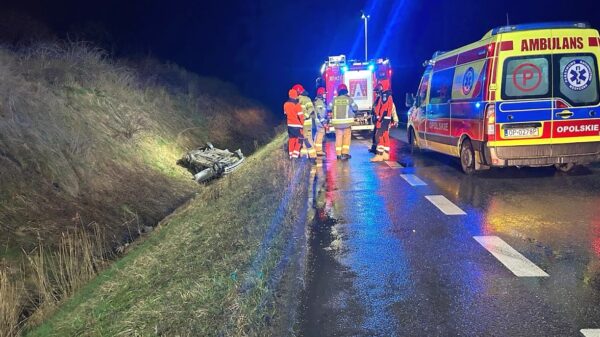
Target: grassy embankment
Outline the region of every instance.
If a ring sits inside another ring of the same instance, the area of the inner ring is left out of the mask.
[[[211,141],[217,146],[234,150],[241,147],[245,154],[265,143],[274,133],[267,114],[260,104],[245,98],[232,86],[217,80],[199,77],[173,65],[160,64],[152,60],[112,61],[105,53],[86,44],[41,44],[28,48],[17,49],[0,46],[0,197],[0,336],[16,336],[21,328],[36,325],[53,312],[57,306],[106,266],[106,260],[115,249],[146,231],[201,189],[191,182],[191,174],[175,165],[176,160],[187,150]]]
[[[287,305],[294,305],[289,296],[280,294],[282,280],[288,280],[287,285],[299,281],[303,273],[301,265],[305,235],[307,186],[297,182],[307,180],[307,166],[290,163],[282,150],[283,136],[254,154],[239,170],[203,190],[194,200],[166,220],[142,243],[94,280],[63,307],[58,314],[29,335],[34,336],[229,336],[282,335],[289,327]]]

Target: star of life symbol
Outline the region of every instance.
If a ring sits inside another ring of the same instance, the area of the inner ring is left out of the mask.
[[[473,87],[474,79],[475,75],[473,67],[470,67],[465,73],[463,80],[462,91],[465,96],[470,94],[471,91]]]
[[[580,91],[584,90],[591,84],[592,78],[592,73],[590,65],[586,62],[580,59],[576,59],[567,64],[564,70],[563,75],[563,79],[565,84],[572,90],[576,91]]]

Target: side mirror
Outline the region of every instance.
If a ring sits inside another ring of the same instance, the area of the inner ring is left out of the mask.
[[[410,108],[411,107],[416,104],[415,95],[410,93],[406,93],[406,99],[405,103],[406,107]]]

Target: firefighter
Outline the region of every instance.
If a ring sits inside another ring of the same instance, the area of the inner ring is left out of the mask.
[[[381,83],[378,83],[375,88],[376,97],[374,102],[372,112],[371,110],[372,118],[372,122],[374,126],[374,128],[372,134],[372,145],[370,149],[369,148],[369,152],[376,154],[377,152],[377,128],[378,118],[376,112],[376,108],[381,98],[382,90],[383,92],[383,87]]]
[[[378,142],[377,147],[377,155],[371,159],[371,162],[380,162],[389,160],[390,156],[390,144],[389,131],[391,127],[397,125],[398,121],[398,117],[395,110],[395,105],[393,101],[391,89],[387,86],[384,85],[382,95],[381,93],[381,98],[378,103],[375,110],[378,120],[376,127],[377,131],[376,137]]]
[[[358,110],[358,106],[348,94],[348,87],[344,84],[340,84],[337,89],[339,95],[330,103],[329,108],[332,112],[331,124],[335,128],[336,142],[336,154],[338,159],[346,160],[351,158],[350,154],[351,134],[351,126],[354,120],[354,115]]]
[[[326,96],[326,92],[324,87],[319,87],[317,90],[317,94],[314,101],[314,104],[316,116],[316,124],[317,130],[315,140],[315,148],[318,156],[323,156],[326,154],[323,150],[323,140],[328,128],[327,113]]]
[[[298,96],[299,102],[302,108],[304,116],[303,131],[303,137],[301,137],[301,143],[303,146],[301,152],[302,155],[306,155],[311,161],[311,162],[315,164],[317,155],[314,145],[312,128],[315,111],[313,103],[309,96],[308,92],[304,89],[302,85],[296,84],[293,88],[298,92]]]
[[[295,159],[299,158],[301,145],[300,140],[303,131],[304,115],[302,109],[299,103],[297,91],[291,88],[288,93],[288,100],[284,104],[284,112],[287,117],[287,122],[289,139],[288,143],[289,155],[290,159]]]

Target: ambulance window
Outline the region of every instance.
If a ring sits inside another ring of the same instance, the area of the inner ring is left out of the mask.
[[[508,99],[533,98],[545,98],[551,96],[550,83],[549,56],[535,56],[533,57],[517,57],[507,59],[504,64],[504,75],[502,87],[502,99]]]
[[[429,83],[430,73],[426,72],[424,75],[417,94],[418,98],[418,102],[420,106],[426,105],[425,104],[426,97],[427,95],[427,91],[429,87]]]
[[[575,106],[590,105],[596,105],[599,101],[597,70],[597,63],[595,57],[591,54],[569,54],[565,55],[554,55],[559,59],[554,61],[557,68],[555,74],[555,78],[559,83],[555,84],[555,88],[559,88],[558,96],[565,99],[571,104]]]
[[[451,96],[454,74],[455,68],[449,68],[451,69],[442,70],[434,73],[431,81],[430,100],[430,104],[445,104],[450,100]]]

